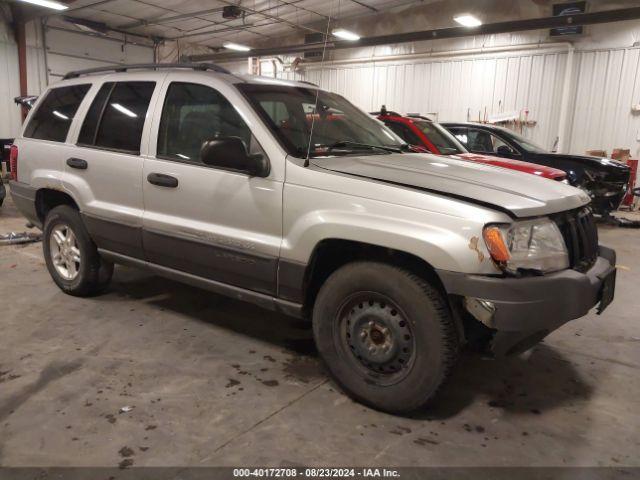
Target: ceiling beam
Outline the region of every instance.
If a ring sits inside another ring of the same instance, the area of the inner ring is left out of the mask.
[[[640,19],[640,6],[630,8],[618,9],[596,12],[563,16],[546,17],[490,23],[475,27],[452,27],[403,33],[365,37],[356,42],[344,41],[334,41],[326,43],[326,49],[344,49],[433,40],[481,35],[485,35],[571,26],[588,25]],[[301,44],[268,48],[255,49],[246,52],[194,55],[189,57],[189,61],[230,60],[251,57],[270,56],[284,54],[295,54],[307,51],[316,51],[325,47],[324,42],[309,44]]]

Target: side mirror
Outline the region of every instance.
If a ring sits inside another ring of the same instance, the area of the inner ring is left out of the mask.
[[[204,164],[222,169],[244,173],[252,176],[265,177],[269,175],[270,169],[269,163],[265,157],[261,154],[249,154],[245,145],[240,137],[221,137],[206,141],[202,145],[200,153],[201,160]]]
[[[497,147],[496,153],[501,156],[512,156],[514,155],[514,151],[509,147],[505,145],[501,145]]]

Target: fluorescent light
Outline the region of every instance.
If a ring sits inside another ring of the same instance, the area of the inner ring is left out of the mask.
[[[118,103],[112,103],[111,106],[122,113],[128,116],[133,118],[137,117],[137,114],[136,114],[130,110]]]
[[[69,120],[69,117],[63,114],[56,110],[55,109],[52,113],[56,116],[64,120]]]
[[[245,45],[239,44],[232,42],[223,42],[223,47],[227,49],[239,51],[249,51],[252,49],[251,48]]]
[[[357,34],[348,30],[344,29],[334,29],[332,32],[333,35],[340,38],[344,40],[352,41],[356,41],[360,39],[361,37]]]
[[[31,4],[39,6],[53,9],[58,10],[65,10],[69,8],[68,6],[61,3],[49,0],[20,0],[20,1]]]
[[[472,15],[466,14],[462,15],[461,15],[454,17],[454,20],[458,23],[466,27],[476,27],[482,25],[482,22],[477,18]]]

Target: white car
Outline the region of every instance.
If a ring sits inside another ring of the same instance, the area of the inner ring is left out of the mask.
[[[390,412],[412,411],[432,399],[454,367],[461,344],[482,338],[496,355],[520,353],[565,322],[583,316],[594,306],[604,309],[612,300],[615,283],[615,251],[599,245],[587,195],[576,188],[510,170],[428,154],[406,153],[406,146],[392,131],[341,97],[306,83],[234,75],[215,65],[127,65],[70,73],[39,98],[14,146],[12,197],[24,216],[44,230],[43,252],[52,278],[63,291],[72,295],[96,295],[110,282],[114,263],[129,265],[312,321],[317,347],[331,374],[347,393],[366,404]]]

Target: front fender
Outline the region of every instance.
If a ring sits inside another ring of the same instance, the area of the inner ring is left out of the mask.
[[[316,209],[296,217],[290,224],[285,220],[285,230],[281,254],[281,258],[303,264],[308,264],[316,246],[324,240],[337,239],[363,243],[405,252],[424,260],[436,269],[445,269],[458,272],[482,274],[494,274],[500,272],[492,261],[481,236],[482,228],[488,222],[481,216],[465,218],[453,217],[396,205],[382,204],[380,210],[388,209],[389,212],[374,213],[365,208],[348,210]]]

